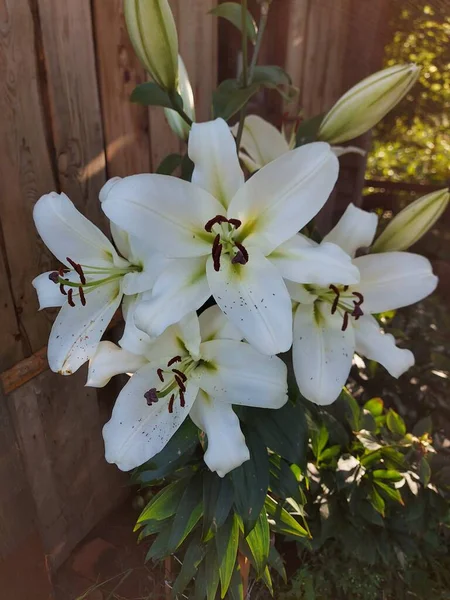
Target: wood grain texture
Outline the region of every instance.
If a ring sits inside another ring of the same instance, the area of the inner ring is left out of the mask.
[[[133,50],[126,27],[123,12],[123,0],[94,0],[95,32],[97,59],[103,120],[108,177],[128,175],[150,171],[149,126],[149,117],[147,108],[130,102],[130,95],[136,85],[145,81],[146,75]]]
[[[65,192],[83,213],[98,225],[105,227],[106,219],[101,211],[98,196],[99,191],[105,180],[105,158],[95,59],[91,9],[89,0],[36,0],[38,6],[42,36],[42,46],[48,81],[48,95],[51,114],[52,129],[58,174],[61,191]]]
[[[117,468],[105,462],[101,427],[110,415],[110,402],[99,401],[96,391],[85,387],[86,371],[82,369],[71,377],[61,377],[47,371],[12,393],[8,398],[8,403],[15,425],[29,483],[36,507],[37,519],[44,549],[52,569],[57,568],[67,557],[75,546],[105,514],[121,500],[127,492],[125,485],[127,478],[121,475]]]
[[[50,325],[49,316],[38,312],[38,304],[31,281],[39,272],[49,269],[52,262],[50,255],[38,239],[32,217],[33,206],[38,196],[55,188],[51,160],[47,143],[45,115],[41,100],[37,53],[36,24],[28,0],[17,0],[4,4],[1,14],[0,29],[0,217],[1,224],[0,245],[0,316],[2,324],[0,331],[0,363],[2,368],[9,367],[19,359],[37,350],[46,343]]]

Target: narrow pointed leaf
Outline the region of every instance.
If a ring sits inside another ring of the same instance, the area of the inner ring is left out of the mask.
[[[267,496],[265,504],[266,510],[272,522],[271,525],[273,530],[279,533],[300,538],[310,537],[306,529],[299,524],[295,518],[291,515],[274,500],[269,496]]]
[[[237,517],[234,515],[230,515],[225,524],[217,530],[215,539],[219,569],[221,588],[221,598],[225,597],[236,565],[239,536],[239,526]]]
[[[139,517],[137,523],[139,525],[151,520],[161,520],[166,519],[173,515],[176,511],[187,483],[187,479],[183,479],[174,482],[168,485],[155,496],[152,499],[143,511]]]
[[[203,524],[203,537],[204,541],[208,541],[225,522],[229,514],[234,498],[233,487],[229,478],[221,478],[215,473],[208,471],[203,475],[203,505],[204,509]]]
[[[270,534],[269,525],[265,509],[262,509],[255,526],[245,539],[250,549],[252,562],[258,576],[262,576],[266,567],[268,561],[270,548]]]
[[[156,173],[166,175],[170,175],[181,165],[183,158],[180,154],[174,153],[170,154],[163,159],[157,168]]]
[[[240,30],[242,32],[242,5],[235,2],[224,2],[209,12],[217,17],[221,17],[227,20]],[[248,39],[254,44],[256,39],[257,31],[256,23],[248,9],[247,11],[245,25]]]
[[[168,93],[157,84],[153,82],[146,82],[137,86],[133,91],[130,98],[131,102],[152,106],[159,106],[167,108],[174,108],[174,104],[171,99]],[[181,108],[183,107],[183,101],[180,95],[176,93],[174,99],[175,104]]]
[[[271,546],[270,548],[268,561],[270,566],[276,570],[285,583],[287,583],[287,576],[286,571],[282,557],[278,551],[275,546]]]
[[[172,594],[175,598],[177,594],[181,594],[186,588],[197,572],[199,565],[205,556],[206,550],[200,539],[199,535],[192,540],[187,549],[183,558],[182,566],[177,578],[174,583],[172,590]]]

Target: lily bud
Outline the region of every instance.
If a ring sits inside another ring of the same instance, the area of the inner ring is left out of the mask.
[[[426,195],[413,202],[395,216],[375,242],[372,248],[371,252],[380,252],[405,250],[417,242],[436,222],[446,209],[450,199],[450,194],[448,189],[443,189]]]
[[[142,64],[158,85],[169,91],[176,91],[178,82],[178,43],[176,26],[168,0],[124,0],[124,8],[125,18],[129,35],[135,51]]]
[[[181,96],[183,101],[183,111],[190,117],[192,121],[195,121],[195,108],[193,91],[189,79],[188,73],[181,56],[178,56],[178,65],[179,77],[178,92]],[[165,115],[170,127],[178,137],[186,141],[189,135],[190,127],[182,117],[174,110],[165,108]]]
[[[364,79],[345,93],[325,116],[318,133],[318,139],[334,144],[344,142],[355,138],[369,130],[385,116],[407,93],[416,81],[420,72],[420,68],[414,64],[394,66],[380,71]]]

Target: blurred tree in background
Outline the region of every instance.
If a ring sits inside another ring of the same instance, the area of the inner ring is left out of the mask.
[[[422,67],[420,79],[408,95],[374,130],[373,146],[369,156],[366,177],[370,179],[389,179],[393,181],[445,184],[449,177],[450,135],[450,18],[447,2],[435,2],[430,4],[399,2],[393,4],[392,9],[394,13],[391,22],[392,37],[385,50],[385,67],[400,63],[414,62]]]

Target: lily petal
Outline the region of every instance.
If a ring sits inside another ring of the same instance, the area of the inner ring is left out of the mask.
[[[339,166],[338,160],[331,151],[329,145],[322,142],[315,142],[288,152],[264,167],[250,178],[239,190],[229,206],[228,216],[242,220],[242,236],[246,244],[260,247],[266,255],[294,235],[315,216],[325,203],[333,188],[337,178]]]
[[[364,296],[363,311],[367,313],[377,313],[395,309],[410,305],[421,300],[433,292],[437,285],[438,279],[433,273],[431,263],[425,258],[416,254],[405,252],[388,252],[384,253],[362,256],[355,259],[354,263],[360,271],[361,280],[356,289]]]
[[[89,265],[111,267],[113,263],[121,267],[121,262],[128,263],[119,258],[112,244],[102,232],[76,209],[74,205],[65,194],[59,194],[52,192],[41,197],[34,206],[33,213],[34,221],[39,234],[47,247],[62,264],[69,266],[67,257],[83,265]]]
[[[290,150],[288,143],[280,131],[270,123],[256,115],[249,115],[245,119],[243,132],[240,149],[244,150],[257,167],[259,169],[286,153]]]
[[[226,122],[220,118],[204,123],[193,123],[188,144],[188,153],[195,166],[192,176],[192,182],[210,193],[226,208],[237,191],[244,183],[244,177],[237,154],[235,141]]]
[[[121,348],[112,342],[107,341],[103,341],[98,344],[94,357],[90,358],[88,376],[86,386],[99,388],[105,386],[113,376],[125,373],[134,373],[148,362],[143,356],[137,355]]]
[[[369,247],[373,240],[376,232],[378,221],[377,215],[360,209],[351,203],[346,210],[334,228],[325,236],[323,241],[327,242],[331,242],[338,245],[348,254],[353,257],[358,249],[364,247]]]
[[[117,249],[122,256],[128,260],[131,258],[130,238],[129,234],[114,223],[110,221],[110,229],[112,238]],[[118,177],[117,180],[121,180]]]
[[[208,444],[204,457],[204,461],[210,470],[222,477],[245,462],[250,459],[250,454],[245,442],[245,438],[241,431],[239,419],[229,404],[214,400],[201,389],[190,412],[190,416],[194,423],[207,434]]]
[[[127,295],[132,295],[142,293],[152,289],[157,278],[171,261],[162,254],[156,252],[146,244],[147,248],[140,247],[140,259],[136,258],[133,262],[141,265],[142,270],[138,272],[132,272],[125,274],[123,282],[123,292]],[[137,241],[134,236],[130,236],[130,239],[133,239],[133,246],[136,246]]]
[[[115,281],[94,289],[86,294],[86,305],[82,306],[74,297],[76,303],[73,307],[66,303],[61,309],[52,328],[48,345],[48,359],[51,370],[64,375],[70,375],[92,357],[102,336],[119,305],[122,297],[119,283]]]
[[[49,275],[55,271],[49,271],[42,274],[33,279],[32,284],[36,291],[38,296],[39,306],[39,310],[52,307],[60,307],[67,301],[67,297],[61,294],[59,286],[49,279]]]
[[[212,340],[201,344],[200,349],[202,360],[205,364],[200,363],[193,373],[192,377],[197,383],[199,387],[205,391],[215,400],[219,400],[232,404],[276,409],[284,405],[287,400],[287,371],[286,366],[280,358],[261,354],[247,343],[230,340]]]
[[[122,304],[122,310],[125,322],[125,325],[122,337],[118,342],[121,347],[131,353],[139,355],[145,354],[152,342],[152,338],[142,330],[137,328],[135,321],[135,314],[136,306],[146,298],[146,293],[133,296],[124,296]]]
[[[292,343],[292,322],[291,303],[289,294],[279,271],[272,264],[254,248],[250,253],[249,260],[246,265],[234,264],[226,257],[221,261],[220,271],[216,272],[211,257],[207,263],[207,276],[209,285],[218,305],[235,326],[239,328],[243,335],[256,349],[265,354],[275,354],[289,350]]]
[[[315,284],[322,286],[327,286],[331,283],[335,283],[347,285],[357,283],[359,279],[358,269],[352,264],[351,257],[338,246],[332,243],[324,242],[316,246],[306,246],[301,237],[297,235],[278,247],[267,258],[278,268],[284,278],[295,282]]]
[[[106,215],[113,221],[137,237],[148,241],[157,250],[169,257],[190,257],[206,255],[210,252],[214,235],[205,231],[204,226],[212,218],[224,212],[223,206],[210,194],[198,186],[175,177],[156,174],[139,174],[123,178],[113,185],[103,202],[102,207]]]
[[[390,334],[384,334],[380,328],[375,318],[369,315],[363,317],[354,323],[356,342],[356,352],[383,365],[386,369],[393,377],[398,378],[415,364],[414,354],[410,350],[398,348],[395,343],[395,338]]]
[[[107,462],[116,464],[123,471],[128,471],[142,464],[161,451],[186,418],[197,395],[198,389],[192,383],[188,382],[185,396],[185,406],[182,408],[177,398],[173,404],[173,412],[169,413],[168,407],[169,397],[160,398],[158,402],[148,406],[144,395],[150,388],[158,388],[161,383],[157,375],[156,369],[150,365],[146,365],[139,370],[129,381],[122,390],[118,397],[110,421],[103,427],[103,435],[105,443],[105,455]]]
[[[355,346],[355,335],[351,322],[346,330],[342,331],[342,317],[338,312],[331,316],[328,305],[317,302],[313,305],[298,305],[294,317],[293,363],[295,376],[301,393],[305,398],[319,405],[328,405],[335,401],[347,379],[351,367]]]
[[[186,314],[199,308],[207,301],[211,294],[206,276],[206,257],[195,258],[172,261],[157,279],[153,288],[151,299],[141,303],[136,312],[136,324],[152,337],[157,337],[169,326],[181,320]]]
[[[231,322],[217,305],[208,308],[199,316],[199,320],[201,336],[201,340],[204,342],[216,339],[230,339],[238,341],[242,341],[242,334]]]

